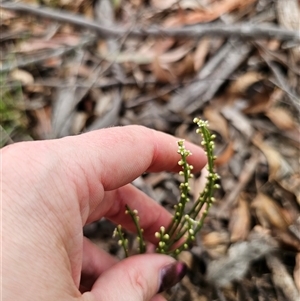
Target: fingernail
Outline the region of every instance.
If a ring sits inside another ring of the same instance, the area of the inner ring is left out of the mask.
[[[160,272],[160,284],[158,292],[159,293],[166,290],[170,288],[180,281],[185,275],[187,271],[187,267],[185,263],[180,262],[176,262],[171,264],[170,264],[162,268]]]

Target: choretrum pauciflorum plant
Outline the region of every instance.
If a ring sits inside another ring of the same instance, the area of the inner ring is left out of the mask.
[[[215,189],[220,187],[216,182],[219,178],[218,174],[214,170],[214,161],[216,157],[214,155],[214,141],[215,135],[211,134],[208,128],[208,122],[195,117],[194,122],[198,127],[196,132],[202,136],[202,144],[206,153],[208,162],[207,165],[208,172],[207,181],[204,189],[190,209],[186,209],[187,202],[191,202],[189,193],[190,189],[189,181],[193,176],[192,172],[193,166],[188,163],[187,159],[192,153],[184,147],[184,140],[178,141],[178,152],[181,158],[178,163],[183,169],[178,173],[184,177],[179,187],[180,191],[180,197],[178,202],[174,207],[174,213],[170,225],[166,228],[162,226],[155,234],[159,241],[156,250],[157,253],[170,255],[176,257],[184,250],[188,249],[190,245],[194,242],[196,235],[201,229],[205,218],[214,201],[213,193]],[[138,244],[138,253],[142,254],[146,252],[146,244],[143,235],[143,230],[140,226],[138,212],[127,205],[125,213],[130,215],[136,228]],[[121,225],[117,225],[113,235],[119,237],[119,243],[123,248],[125,253],[125,257],[129,257],[128,240],[124,235]],[[200,210],[205,206],[204,210]]]

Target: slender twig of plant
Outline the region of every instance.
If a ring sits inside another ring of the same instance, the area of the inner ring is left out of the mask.
[[[131,209],[127,204],[125,214],[129,214],[135,225],[137,232],[137,239],[139,243],[139,245],[138,252],[141,254],[146,252],[146,244],[144,240],[143,233],[144,231],[140,226],[138,212],[137,210],[131,210]]]
[[[123,248],[125,255],[125,257],[129,257],[128,244],[128,239],[126,238],[125,237],[122,231],[122,226],[120,225],[118,225],[115,229],[113,233],[113,237],[119,237],[118,244]]]
[[[197,133],[201,135],[202,139],[201,143],[205,149],[208,161],[207,165],[208,173],[206,185],[203,191],[199,196],[190,210],[186,211],[186,205],[190,200],[190,188],[189,181],[193,176],[192,171],[194,167],[187,162],[187,158],[192,155],[190,151],[185,148],[183,140],[178,141],[178,152],[181,158],[178,163],[183,169],[178,173],[183,176],[183,180],[179,187],[180,191],[180,196],[178,204],[174,206],[175,211],[170,225],[166,228],[162,226],[154,235],[159,241],[156,249],[156,253],[167,254],[175,257],[184,250],[188,249],[190,245],[194,242],[196,234],[200,231],[210,208],[215,200],[213,196],[214,189],[219,188],[219,185],[215,183],[219,178],[218,174],[214,171],[214,161],[216,158],[213,153],[214,151],[214,141],[215,135],[212,135],[208,129],[208,122],[195,117],[194,122],[198,125]],[[127,207],[125,213],[130,215],[135,225],[137,232],[137,238],[139,242],[139,253],[144,253],[146,250],[146,245],[143,236],[143,230],[140,226],[139,221],[138,212]],[[120,245],[124,248],[125,256],[128,257],[128,245],[119,225],[115,233],[120,237]],[[204,206],[206,206],[203,211]]]

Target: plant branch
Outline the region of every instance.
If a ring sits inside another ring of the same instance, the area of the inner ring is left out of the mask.
[[[68,23],[87,29],[97,32],[102,38],[120,38],[127,34],[130,37],[145,37],[149,36],[164,37],[166,36],[171,37],[199,38],[205,35],[232,36],[251,39],[266,38],[276,38],[280,40],[293,40],[296,42],[300,42],[300,36],[299,32],[285,29],[276,26],[262,25],[257,26],[249,23],[242,23],[233,25],[219,24],[203,24],[174,29],[167,29],[155,27],[144,29],[125,29],[118,27],[108,27],[98,24],[79,15],[73,14],[67,12],[59,11],[43,7],[31,6],[15,2],[12,3],[7,1],[8,2],[1,3],[0,7],[6,9],[38,16],[38,17],[47,18],[60,22]]]

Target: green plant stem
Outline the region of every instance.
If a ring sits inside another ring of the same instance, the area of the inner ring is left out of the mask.
[[[135,225],[137,232],[137,237],[139,244],[139,253],[142,254],[146,252],[146,244],[144,240],[143,234],[143,230],[140,226],[139,220],[138,213],[136,210],[132,210],[127,204],[126,206],[126,210],[131,217]]]
[[[190,210],[186,213],[186,205],[189,201],[189,190],[190,192],[189,180],[192,176],[191,171],[194,167],[187,162],[187,157],[191,155],[190,151],[186,150],[184,144],[183,140],[178,141],[178,152],[181,158],[178,164],[183,167],[179,174],[183,176],[183,181],[179,186],[181,195],[178,204],[174,206],[175,212],[172,221],[166,230],[163,226],[154,234],[159,240],[156,250],[157,253],[166,254],[176,257],[181,252],[189,248],[194,243],[196,234],[200,231],[210,208],[214,201],[213,194],[214,189],[219,187],[215,182],[219,177],[214,171],[214,144],[213,139],[216,137],[210,133],[208,129],[208,123],[197,118],[193,121],[198,125],[197,133],[202,135],[203,141],[200,143],[204,146],[208,160],[207,166],[208,172],[207,180],[204,191],[200,195]],[[138,212],[127,205],[125,213],[130,215],[135,225],[137,233],[137,238],[139,242],[139,253],[145,253],[146,249],[146,245],[143,236],[143,230],[140,226]],[[123,246],[126,257],[128,256],[128,242],[123,236],[120,224],[115,230],[120,238],[119,244]],[[204,205],[207,205],[200,218],[199,216],[200,212]]]
[[[126,258],[129,257],[128,245],[128,241],[124,236],[123,232],[122,231],[122,227],[123,226],[119,225],[115,228],[114,232],[113,237],[116,236],[120,237],[119,238],[118,244],[123,248],[125,255]]]

